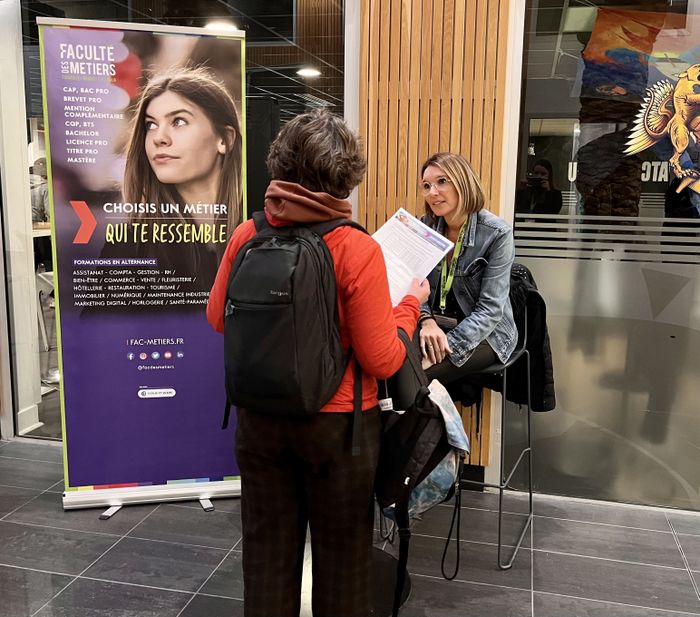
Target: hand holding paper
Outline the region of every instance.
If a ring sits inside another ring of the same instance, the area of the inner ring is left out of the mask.
[[[453,243],[423,223],[401,207],[372,237],[380,244],[386,264],[392,304],[396,306],[409,291],[414,278],[422,281],[452,248]]]
[[[428,301],[430,294],[430,287],[429,282],[425,279],[421,280],[414,278],[409,289],[408,294],[412,295],[417,298],[420,304],[422,304]]]

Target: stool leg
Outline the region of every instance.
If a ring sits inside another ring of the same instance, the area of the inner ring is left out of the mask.
[[[527,430],[527,445],[522,451],[507,476],[504,478],[505,454],[506,395],[507,377],[507,368],[503,372],[503,388],[501,404],[501,454],[499,476],[499,487],[498,534],[497,557],[498,567],[502,570],[507,570],[511,568],[524,539],[526,533],[532,523],[533,515],[532,488],[532,470],[530,424],[530,412],[529,353],[527,357],[528,367],[528,403],[526,432]],[[528,486],[529,508],[527,519],[522,528],[509,560],[504,564],[501,558],[502,546],[503,491],[508,487],[513,476],[526,454],[528,458],[529,482]]]
[[[531,519],[534,513],[533,502],[533,456],[531,434],[531,419],[532,415],[531,400],[531,384],[530,377],[531,373],[530,368],[530,353],[526,349],[525,353],[526,359],[528,380],[527,381],[527,438],[528,460],[528,477],[529,515]]]
[[[503,371],[503,389],[501,397],[501,441],[498,482],[499,481],[498,525],[497,548],[497,561],[499,568],[503,569],[501,557],[502,547],[503,498],[504,490],[506,485],[505,472],[505,455],[506,433],[506,398],[507,376],[507,369]],[[509,565],[505,569],[511,568],[515,553]]]

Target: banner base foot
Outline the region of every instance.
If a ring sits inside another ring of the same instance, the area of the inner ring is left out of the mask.
[[[122,506],[112,506],[106,510],[99,516],[99,520],[108,520],[121,509]]]

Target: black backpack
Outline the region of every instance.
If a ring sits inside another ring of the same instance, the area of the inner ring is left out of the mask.
[[[231,404],[254,412],[301,415],[318,412],[337,390],[344,374],[350,354],[343,350],[340,339],[334,262],[322,236],[341,226],[351,226],[366,233],[361,226],[347,219],[337,219],[317,224],[271,227],[262,211],[253,215],[257,234],[241,247],[233,263],[228,281],[224,317],[224,345],[227,406],[224,422],[226,427]]]
[[[380,397],[383,393],[391,398],[394,409],[405,410],[401,413],[385,413],[380,448],[379,459],[375,481],[375,496],[382,512],[390,511],[399,533],[399,549],[393,615],[397,616],[403,590],[410,538],[409,502],[412,490],[423,481],[447,455],[452,448],[448,442],[445,424],[440,409],[429,397],[428,379],[421,365],[420,352],[404,331],[399,329],[399,336],[406,348],[407,358],[400,370],[384,384],[380,383]]]

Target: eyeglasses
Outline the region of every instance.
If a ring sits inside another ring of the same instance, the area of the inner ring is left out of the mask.
[[[423,195],[427,196],[430,192],[433,187],[437,189],[440,192],[444,191],[451,184],[452,184],[451,180],[445,177],[441,177],[434,183],[432,183],[425,181],[420,184],[420,188],[423,194]]]

